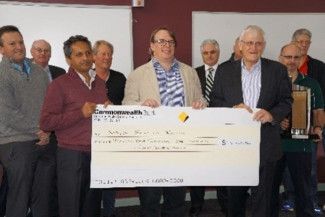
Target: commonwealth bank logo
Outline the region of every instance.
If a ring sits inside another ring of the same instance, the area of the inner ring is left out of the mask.
[[[184,123],[188,120],[189,116],[184,112],[181,112],[178,117],[179,120]]]

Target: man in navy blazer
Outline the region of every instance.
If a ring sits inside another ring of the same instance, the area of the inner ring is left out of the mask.
[[[214,81],[215,73],[217,69],[220,52],[219,43],[214,39],[205,39],[201,44],[200,49],[202,57],[204,64],[196,68],[197,73],[200,80],[201,85],[202,93],[209,103],[209,97],[211,89],[211,86],[208,85],[209,82],[208,77],[210,72],[212,76],[212,82]],[[191,187],[190,191],[191,201],[191,207],[189,213],[190,217],[198,217],[204,205],[205,187],[203,186],[194,186],[196,187]],[[220,207],[222,212],[226,215],[227,208],[226,207],[227,196],[227,192],[225,187],[217,187],[217,196]]]
[[[51,47],[49,43],[45,40],[41,39],[39,40],[35,40],[33,43],[30,51],[32,56],[32,61],[38,65],[39,65],[48,73],[50,81],[66,73],[66,71],[62,68],[53,65],[49,65],[49,61],[51,57]]]
[[[282,155],[280,139],[280,128],[279,123],[288,115],[291,110],[292,99],[291,94],[291,86],[286,69],[282,64],[261,57],[265,47],[264,32],[259,26],[247,26],[240,35],[240,47],[243,56],[242,59],[232,62],[227,62],[219,66],[216,74],[215,81],[210,97],[210,107],[223,107],[244,108],[251,112],[253,107],[261,109],[253,115],[253,119],[261,122],[260,162],[259,177],[259,182],[258,186],[251,187],[252,213],[252,217],[266,217],[270,216],[270,207],[272,184],[273,178],[275,171],[276,162]],[[228,187],[228,217],[241,217],[245,216],[245,204],[248,186]]]
[[[43,191],[38,193],[44,197],[39,202],[45,206],[49,209],[50,217],[54,217],[58,216],[58,202],[57,198],[56,175],[56,160],[57,140],[53,131],[50,136],[50,140],[48,145],[43,148],[41,158],[39,164],[41,169],[39,174],[37,174],[42,180],[38,185],[42,186]],[[65,70],[57,66],[49,65],[49,61],[51,57],[51,47],[49,43],[42,39],[33,42],[31,49],[32,61],[43,68],[45,72],[48,76],[50,81],[51,81],[62,75],[66,74]],[[51,186],[50,188],[47,186]]]

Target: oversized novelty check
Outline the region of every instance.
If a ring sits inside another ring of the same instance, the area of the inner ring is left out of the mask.
[[[258,184],[259,164],[260,123],[252,120],[252,114],[243,109],[219,108],[208,108],[201,110],[195,110],[189,107],[166,107],[152,108],[141,106],[110,106],[106,108],[99,106],[92,118],[92,150],[91,173],[91,187],[98,188],[152,186],[253,186]]]

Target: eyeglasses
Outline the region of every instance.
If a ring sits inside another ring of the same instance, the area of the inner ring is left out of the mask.
[[[50,50],[46,49],[38,48],[39,47],[34,47],[34,51],[35,50],[39,53],[43,53],[44,51],[45,54],[50,53]]]
[[[281,55],[282,57],[288,60],[292,59],[294,60],[298,60],[302,57],[301,56],[297,56],[287,55]]]
[[[310,40],[301,40],[299,41],[295,41],[299,44],[304,44],[308,45],[312,43],[311,42]]]
[[[205,55],[209,55],[209,54],[213,55],[217,53],[217,51],[215,50],[211,50],[213,51],[203,51],[202,54]]]
[[[254,46],[258,47],[262,47],[264,44],[264,42],[258,41],[253,42],[255,41],[245,41],[241,40],[241,42],[245,44],[246,46],[250,47]]]
[[[173,40],[157,39],[159,40],[155,40],[154,42],[159,44],[161,46],[166,46],[168,44],[170,46],[174,47],[176,44],[177,43]]]

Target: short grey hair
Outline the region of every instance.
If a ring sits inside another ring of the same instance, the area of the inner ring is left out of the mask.
[[[214,45],[217,50],[220,51],[219,45],[217,41],[214,39],[206,39],[201,43],[200,48],[201,53],[203,52],[203,48],[206,44],[210,44]]]
[[[264,36],[265,34],[264,30],[260,27],[256,25],[250,25],[246,27],[241,33],[239,37],[240,41],[242,41],[244,37],[247,32],[257,32],[261,34],[263,38],[263,42],[265,42]]]
[[[44,42],[42,43],[45,43],[48,47],[50,52],[51,50],[51,46],[49,42],[43,39],[37,39],[39,40],[35,40],[32,44],[32,48],[35,48],[36,46],[36,44]]]
[[[98,51],[99,46],[101,45],[105,45],[110,48],[112,56],[114,52],[114,48],[113,46],[110,42],[103,40],[99,40],[95,42],[92,49],[93,54],[96,55]]]
[[[312,34],[311,31],[307,30],[309,29],[302,28],[297,30],[293,33],[292,37],[292,41],[297,41],[297,38],[302,35],[306,35],[307,36],[311,39],[312,38]]]
[[[66,58],[70,58],[72,53],[72,45],[78,42],[83,42],[87,44],[90,50],[92,48],[91,43],[88,39],[87,37],[80,35],[74,35],[76,36],[72,36],[67,40],[63,43],[63,50]]]

